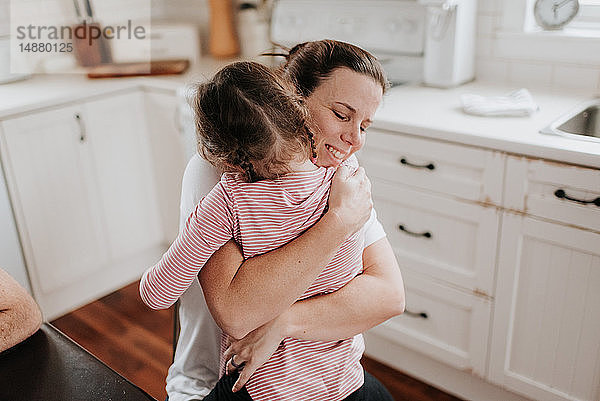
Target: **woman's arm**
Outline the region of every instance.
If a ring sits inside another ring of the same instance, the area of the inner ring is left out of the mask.
[[[237,363],[246,363],[234,386],[234,391],[239,390],[262,364],[266,362],[277,348],[282,339],[288,336],[304,340],[329,341],[352,337],[394,316],[402,313],[404,309],[404,289],[402,277],[389,242],[382,238],[366,248],[363,254],[365,271],[336,292],[296,302],[280,316],[252,331],[242,339],[233,342],[223,356],[228,361],[234,354]],[[227,365],[227,372],[235,370],[229,361]]]
[[[393,317],[403,313],[405,305],[405,297],[403,280],[391,246],[386,238],[382,238],[365,249],[363,255],[364,273],[351,280],[347,285],[333,293],[311,298],[297,302],[281,315],[279,319],[284,330],[283,335],[305,340],[326,341],[348,338],[365,331]]]
[[[5,350],[17,344],[30,336],[38,330],[42,322],[42,316],[39,307],[30,295],[4,270],[0,269],[0,352]]]
[[[370,194],[370,183],[361,167],[351,176],[347,167],[340,167],[334,176],[329,202],[329,210],[319,221],[302,235],[284,246],[270,252],[243,261],[241,253],[236,244],[231,241],[214,254],[200,272],[199,277],[210,311],[218,325],[226,332],[235,338],[241,338],[251,331],[278,316],[291,306],[315,280],[322,270],[333,257],[344,240],[363,226],[369,217],[372,206]]]

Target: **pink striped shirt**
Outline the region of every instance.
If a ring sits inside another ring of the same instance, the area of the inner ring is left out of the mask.
[[[153,308],[169,308],[192,282],[211,255],[232,237],[242,247],[244,259],[267,252],[291,241],[313,225],[324,214],[334,169],[320,168],[309,172],[295,172],[274,180],[245,183],[234,174],[224,174],[221,180],[199,204],[189,218],[184,229],[159,262],[143,274],[140,286],[140,294],[145,303]],[[341,401],[361,386],[364,380],[360,359],[364,350],[362,335],[338,341],[305,341],[286,337],[270,359],[258,369],[245,386],[255,401],[281,400],[286,401]],[[338,290],[362,271],[363,232],[359,231],[344,242],[334,257],[300,299]],[[224,345],[229,344],[229,338],[224,336]]]

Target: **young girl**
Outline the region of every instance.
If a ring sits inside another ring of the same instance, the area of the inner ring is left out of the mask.
[[[291,85],[283,81],[266,67],[253,62],[240,62],[225,67],[207,83],[199,85],[194,104],[201,152],[206,159],[225,171],[220,181],[198,205],[188,219],[186,226],[160,261],[143,275],[140,286],[140,294],[145,303],[152,308],[169,308],[193,281],[204,264],[215,251],[232,238],[242,247],[244,259],[266,252],[288,243],[314,224],[325,212],[334,168],[317,168],[310,159],[314,151],[312,136],[307,128],[306,111]],[[343,400],[363,384],[363,371],[359,361],[364,349],[361,335],[338,341],[303,341],[286,337],[270,359],[258,369],[246,385],[248,399],[256,400],[327,401]],[[362,271],[363,236],[359,230],[345,241],[332,260],[304,293],[301,299],[338,290]],[[227,346],[229,338],[225,335],[223,345]]]

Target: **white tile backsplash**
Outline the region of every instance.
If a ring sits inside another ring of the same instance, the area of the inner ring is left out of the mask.
[[[533,86],[551,86],[552,82],[552,78],[553,66],[547,63],[514,62],[514,61],[509,64],[508,73],[508,79],[510,83],[526,83]]]
[[[496,15],[500,12],[499,8],[500,4],[497,0],[479,0],[478,7],[478,11],[480,15]]]
[[[600,73],[598,69],[587,67],[564,65],[556,65],[554,67],[552,85],[558,88],[596,89],[600,83]]]
[[[500,40],[494,36],[500,24],[505,3],[501,0],[478,0],[478,35],[476,47],[476,76],[478,80],[528,86],[537,86],[541,85],[564,89],[572,88],[576,89],[595,88],[600,92],[600,65],[594,64],[574,64],[566,62],[539,62],[524,54],[516,58],[507,59],[492,50],[500,45]]]
[[[207,0],[152,0],[153,6],[153,20],[160,21],[173,21],[189,23],[197,25],[199,31],[202,54],[208,54],[208,42],[210,15],[209,5]]]
[[[476,40],[476,54],[478,58],[491,58],[492,54],[492,46],[493,40],[492,36],[479,35]]]
[[[478,15],[477,28],[477,35],[483,35],[490,36],[494,33],[495,27],[495,21],[498,16],[492,15],[482,15]]]
[[[504,84],[508,83],[508,71],[509,63],[501,60],[493,60],[489,58],[481,58],[476,60],[476,80],[491,82],[499,84]]]
[[[0,37],[4,36],[8,36],[10,31],[10,22],[9,18],[10,14],[10,0],[0,0]]]

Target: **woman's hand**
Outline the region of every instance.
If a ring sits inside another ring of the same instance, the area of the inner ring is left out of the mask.
[[[232,363],[232,358],[234,358],[235,364],[239,366],[240,372],[240,374],[232,389],[233,393],[239,391],[246,383],[258,368],[262,366],[272,355],[276,351],[285,335],[284,330],[283,317],[280,316],[247,334],[243,339],[233,341],[224,353],[224,357],[227,361],[226,368],[226,373],[229,374],[233,372],[237,369]],[[239,365],[243,364],[243,368]]]
[[[371,197],[371,184],[362,167],[358,168],[355,173],[351,175],[349,170],[346,166],[342,165],[337,170],[333,178],[329,199],[329,208],[328,213],[334,214],[339,220],[347,235],[351,235],[357,231],[368,221],[371,211],[373,205]]]

